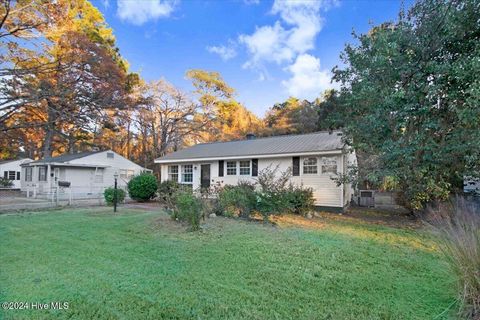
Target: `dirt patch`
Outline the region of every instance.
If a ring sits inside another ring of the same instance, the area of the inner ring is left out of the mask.
[[[316,215],[323,218],[327,218],[337,220],[341,220],[363,222],[372,224],[381,225],[397,228],[417,229],[422,227],[422,223],[412,215],[405,213],[399,213],[384,211],[376,209],[360,208],[349,208],[346,213],[340,214],[335,214],[323,212],[317,213]]]
[[[155,201],[150,201],[152,202],[132,202],[126,203],[122,205],[123,208],[132,209],[138,209],[146,211],[159,211],[165,208],[165,206],[160,203]]]

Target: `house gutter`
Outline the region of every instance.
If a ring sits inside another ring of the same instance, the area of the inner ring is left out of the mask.
[[[254,155],[256,154],[248,155],[231,156],[219,157],[212,157],[194,158],[172,159],[157,159],[153,162],[159,164],[176,163],[197,162],[207,161],[226,160],[232,160],[249,159],[256,158],[254,159],[277,158],[298,156],[321,155],[338,155],[342,154],[342,149],[336,149],[338,150],[322,151],[307,152],[297,153],[286,153],[276,154]]]

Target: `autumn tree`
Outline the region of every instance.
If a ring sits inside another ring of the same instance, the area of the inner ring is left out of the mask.
[[[199,141],[223,141],[244,138],[247,133],[258,133],[262,131],[263,124],[258,118],[241,104],[234,99],[235,90],[226,83],[219,73],[200,70],[191,70],[187,72],[187,78],[191,79],[195,90],[194,92],[203,111],[202,113],[197,115],[195,121],[202,123],[204,129],[200,137]]]
[[[294,97],[291,97],[282,103],[278,103],[268,110],[265,118],[266,132],[267,135],[299,134],[308,133],[318,131],[319,113],[318,106],[314,103],[304,100],[300,100]]]
[[[35,64],[48,65],[48,69],[35,69],[20,76],[3,78],[2,97],[15,100],[21,108],[14,108],[9,116],[17,115],[15,126],[3,126],[5,130],[39,126],[43,135],[43,155],[49,157],[55,149],[75,152],[79,142],[91,140],[92,126],[105,121],[109,115],[109,111],[125,107],[125,92],[128,88],[127,65],[118,53],[112,31],[106,24],[100,12],[87,1],[61,0],[56,3],[54,12],[49,12],[48,29],[38,29],[43,41],[41,49],[19,48],[11,51],[10,64],[14,63],[22,69],[28,69]],[[27,109],[38,115],[35,120],[31,119],[23,124],[18,121],[20,112]]]

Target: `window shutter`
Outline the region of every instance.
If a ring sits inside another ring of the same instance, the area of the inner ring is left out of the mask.
[[[21,180],[20,177],[20,172],[17,172],[17,180]]]
[[[252,176],[258,176],[258,159],[252,159]]]
[[[299,176],[300,174],[300,158],[298,157],[292,157],[293,164],[292,169],[292,175],[295,176]]]
[[[223,160],[219,160],[218,163],[218,175],[219,177],[223,177],[224,175],[224,162]]]
[[[8,171],[4,171],[4,178],[7,179],[8,179]]]

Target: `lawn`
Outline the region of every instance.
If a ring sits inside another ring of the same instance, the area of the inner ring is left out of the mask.
[[[449,315],[447,309],[454,300],[454,279],[449,275],[434,243],[423,232],[399,229],[328,217],[309,220],[296,217],[285,217],[275,226],[222,218],[208,219],[202,232],[188,232],[186,228],[173,221],[164,213],[122,209],[120,214],[114,215],[104,209],[76,209],[29,214],[0,215],[0,301],[69,302],[68,310],[18,310],[0,311],[0,318],[25,319],[77,318],[92,319],[351,319],[441,319]]]

